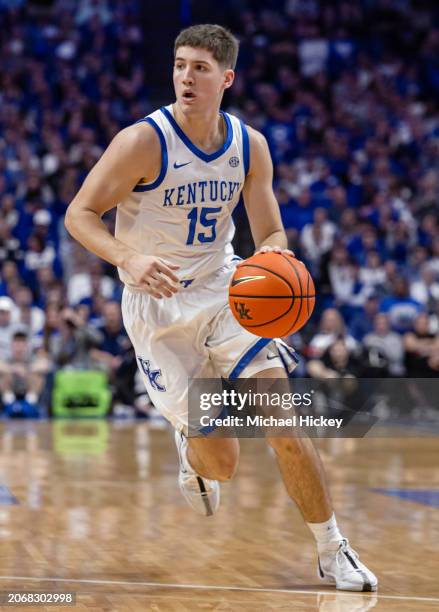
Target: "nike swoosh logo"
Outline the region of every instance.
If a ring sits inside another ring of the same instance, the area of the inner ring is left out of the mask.
[[[174,168],[177,169],[185,166],[193,162],[190,161],[188,162],[184,162],[186,163],[179,164],[176,162],[174,162]]]
[[[269,355],[271,354],[267,355],[267,360],[272,360],[277,358],[279,356],[277,355]]]
[[[263,276],[250,276],[246,277],[242,277],[238,279],[233,279],[231,285],[233,287],[239,284],[240,284],[254,280],[264,279],[267,277]]]

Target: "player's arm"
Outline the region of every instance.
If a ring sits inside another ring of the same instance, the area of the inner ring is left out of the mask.
[[[118,133],[87,177],[81,188],[68,208],[65,219],[65,225],[70,234],[87,249],[107,261],[127,272],[137,286],[159,299],[163,295],[169,297],[178,290],[173,281],[177,284],[178,279],[172,271],[178,268],[155,257],[138,253],[128,245],[115,238],[108,230],[102,219],[103,214],[110,210],[127,197],[142,177],[151,182],[159,174],[161,161],[161,152],[159,140],[153,128],[144,122],[129,127]]]
[[[263,135],[252,128],[248,127],[250,146],[250,168],[244,184],[243,195],[252,235],[257,251],[275,250],[276,251],[287,250],[288,242],[281,218],[279,207],[274,194],[272,185],[273,177],[273,166],[267,143]]]

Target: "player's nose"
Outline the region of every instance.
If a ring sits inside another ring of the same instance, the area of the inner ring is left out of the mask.
[[[188,85],[190,85],[194,83],[194,78],[193,73],[191,69],[187,69],[183,75],[183,84]]]

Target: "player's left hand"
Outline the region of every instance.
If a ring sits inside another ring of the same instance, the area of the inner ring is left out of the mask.
[[[295,257],[295,253],[292,250],[288,249],[283,249],[279,246],[275,245],[276,246],[270,246],[266,245],[268,246],[263,246],[255,252],[255,256],[257,254],[264,253],[273,252],[281,254],[282,253]]]

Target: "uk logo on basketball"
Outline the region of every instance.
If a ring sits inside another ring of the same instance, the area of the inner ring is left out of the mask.
[[[152,370],[149,360],[145,360],[139,357],[138,359],[142,369],[145,374],[148,378],[151,385],[154,390],[162,392],[166,392],[166,387],[161,384],[157,380],[162,374],[160,369]]]
[[[250,309],[246,307],[244,303],[236,302],[234,302],[235,309],[240,319],[252,319],[252,318],[249,313],[250,313]]]
[[[229,165],[232,167],[236,167],[238,166],[240,162],[238,157],[234,156],[229,159]]]

